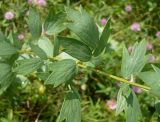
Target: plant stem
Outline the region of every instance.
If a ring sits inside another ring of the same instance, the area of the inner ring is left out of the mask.
[[[21,50],[17,52],[20,54],[24,54],[35,55],[34,53],[29,50]]]
[[[146,91],[149,91],[151,88],[147,86],[143,85],[133,82],[127,80],[123,78],[110,74],[107,73],[100,70],[94,69],[92,69],[93,71],[104,76],[109,77],[120,82],[126,83],[130,85],[138,87]],[[23,50],[18,52],[21,54],[25,53],[34,55],[34,53],[29,51]],[[78,62],[77,61],[77,65],[82,68],[88,68],[86,66],[81,64]],[[52,60],[57,60],[57,59],[52,57],[48,57],[48,59],[54,61]]]
[[[140,88],[146,91],[149,91],[150,89],[150,87],[146,86],[133,82],[127,80],[117,76],[103,72],[103,71],[95,69],[93,69],[93,71],[104,76],[109,77],[120,82],[127,83],[127,84],[135,86]],[[78,64],[78,66],[82,68],[86,68],[87,67],[81,64]]]

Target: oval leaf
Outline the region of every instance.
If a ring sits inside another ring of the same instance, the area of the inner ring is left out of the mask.
[[[49,76],[45,82],[45,84],[52,84],[56,87],[66,81],[69,81],[70,80],[75,76],[76,72],[76,65],[75,61],[69,59],[65,59],[67,60],[64,60],[52,63],[53,64],[49,65],[49,70],[53,71],[52,72]]]
[[[68,54],[77,59],[84,62],[87,61],[89,61],[91,59],[92,53],[88,46],[77,40],[72,38],[59,37],[58,39],[63,47],[64,48],[64,52],[68,53]]]
[[[122,59],[121,73],[124,78],[128,79],[132,76],[130,75],[135,75],[141,71],[147,62],[148,60],[148,56],[146,56],[146,41],[142,41],[139,43],[135,43],[134,47],[133,45],[133,49],[130,55],[128,51],[125,47],[124,47]]]
[[[33,52],[41,58],[43,59],[47,59],[47,56],[45,52],[37,45],[31,45],[31,48]]]
[[[94,22],[93,18],[90,17],[86,11],[81,8],[80,9],[79,11],[74,10],[69,8],[66,9],[66,10],[68,18],[73,22],[71,23],[69,23],[68,26],[69,29],[82,39],[82,42],[86,44],[86,45],[92,47],[90,48],[95,49],[99,39],[99,34],[98,29],[95,23]]]
[[[36,39],[40,37],[42,29],[41,19],[39,14],[36,10],[31,8],[29,11],[29,20],[28,21],[29,29],[34,39]]]
[[[9,43],[8,43],[4,41],[2,42],[0,42],[0,56],[4,56],[16,54],[18,51],[18,49],[17,49]]]
[[[63,23],[64,23],[64,22],[66,19],[66,14],[65,13],[61,13],[55,14],[54,10],[52,9],[51,9],[48,16],[45,21],[44,25],[44,29],[45,33],[47,33],[49,35],[57,34],[66,28]]]
[[[32,73],[32,72],[37,70],[38,69],[42,66],[43,62],[40,58],[33,58],[31,59],[25,59],[17,61],[18,62],[18,66],[17,67],[13,69],[13,71],[18,73],[19,74],[27,75],[28,74]]]
[[[53,45],[51,41],[46,37],[41,37],[38,41],[38,46],[45,52],[48,57],[52,57],[53,55]]]
[[[75,95],[77,94],[73,92],[69,92],[66,96],[65,100],[64,100],[60,114],[60,122],[63,122],[65,119],[65,122],[81,122],[81,112],[80,105],[80,101],[77,95]]]

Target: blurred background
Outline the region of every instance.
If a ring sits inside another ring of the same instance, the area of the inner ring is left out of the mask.
[[[151,69],[150,64],[154,64],[159,65],[160,59],[159,51],[160,51],[160,0],[86,0],[0,0],[0,29],[9,39],[11,32],[17,33],[17,37],[22,43],[27,41],[30,35],[27,23],[28,19],[28,13],[29,7],[36,7],[44,20],[48,13],[50,8],[53,7],[56,12],[64,11],[65,6],[76,8],[81,5],[94,19],[100,31],[102,31],[110,16],[111,20],[111,35],[109,39],[108,47],[106,53],[97,58],[93,58],[91,61],[86,63],[86,65],[96,68],[108,73],[120,76],[121,58],[123,45],[125,44],[130,52],[135,41],[140,41],[144,39],[148,42],[146,48],[148,54],[151,54],[147,65],[145,66],[145,70]],[[4,94],[0,96],[0,122],[55,122],[57,121],[60,110],[65,94],[63,87],[53,88],[53,86],[44,86],[43,82],[33,77],[24,78],[23,84],[18,81],[12,84]],[[119,87],[121,84],[116,81],[97,74],[88,69],[80,69],[77,76],[74,80],[81,96],[81,100],[82,122],[125,122],[125,116],[123,112],[118,116],[115,115],[116,103],[116,98]],[[140,104],[142,110],[143,118],[142,122],[159,122],[160,120],[157,113],[155,113],[154,103],[155,101],[154,97],[148,94],[141,89],[136,87],[132,87],[135,93],[137,94]],[[136,82],[142,83],[137,78]]]

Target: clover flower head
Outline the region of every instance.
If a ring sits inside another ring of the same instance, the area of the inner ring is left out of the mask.
[[[148,42],[146,46],[147,51],[148,50],[152,50],[153,48],[153,47],[152,43],[150,43]]]
[[[109,109],[113,110],[116,109],[117,105],[117,103],[115,99],[109,99],[111,100],[107,100],[106,105]]]
[[[30,4],[33,4],[34,0],[28,0],[29,5]]]
[[[156,37],[159,38],[160,38],[160,32],[159,30],[156,34]]]
[[[14,13],[10,11],[6,12],[4,16],[6,20],[12,20],[14,17]]]
[[[136,22],[131,25],[131,30],[135,32],[137,32],[141,30],[140,24]]]
[[[24,34],[22,33],[18,35],[18,39],[21,40],[25,39],[24,38]]]
[[[106,18],[102,18],[101,21],[101,25],[106,25],[107,21],[107,19]]]
[[[127,12],[131,12],[132,10],[132,6],[130,5],[126,5],[125,8],[126,13]]]
[[[47,5],[45,4],[47,4],[45,0],[37,0],[36,3],[38,5],[42,7]]]
[[[132,88],[135,93],[141,93],[142,91],[142,89],[138,87],[133,86]]]

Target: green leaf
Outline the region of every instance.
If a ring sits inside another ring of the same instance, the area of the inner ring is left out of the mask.
[[[2,94],[10,85],[15,78],[14,74],[11,72],[11,66],[9,65],[4,63],[0,63],[0,94]]]
[[[3,77],[11,71],[11,66],[7,64],[3,63],[0,63],[0,79],[2,79],[2,77]]]
[[[57,37],[54,41],[54,57],[58,55],[59,53],[60,46],[60,42]]]
[[[157,101],[155,104],[156,111],[160,116],[160,101]]]
[[[37,72],[36,74],[38,78],[39,78],[44,81],[47,79],[50,74],[49,72]]]
[[[17,61],[18,65],[17,67],[13,69],[13,71],[19,74],[27,75],[35,71],[40,68],[43,64],[43,61],[39,58],[33,58],[31,59],[27,59],[19,60]]]
[[[126,109],[127,105],[127,99],[126,99],[131,92],[131,91],[132,90],[128,89],[128,85],[124,84],[120,87],[119,93],[118,91],[117,101],[116,114],[117,115],[121,113],[122,111]]]
[[[65,59],[67,60],[64,60],[52,63],[52,64],[48,66],[50,67],[48,67],[51,72],[52,70],[52,72],[45,82],[45,84],[52,84],[56,87],[65,82],[65,81],[69,81],[70,80],[75,76],[76,72],[76,65],[75,61],[69,59]]]
[[[54,48],[53,50],[53,45],[51,41],[46,37],[41,37],[38,41],[38,46],[45,52],[48,57],[53,57],[53,52]]]
[[[154,66],[153,67],[155,71],[156,72],[150,71],[148,71],[139,73],[138,77],[144,81],[147,85],[151,87],[151,88],[150,92],[159,97],[160,97],[160,93],[159,95],[160,91],[160,69],[158,67]]]
[[[60,119],[59,121],[61,122],[65,120],[65,122],[81,122],[81,114],[80,105],[80,101],[77,95],[73,92],[68,92],[68,94],[67,94],[63,104],[62,107],[60,114]]]
[[[47,60],[47,56],[45,52],[37,45],[31,45],[31,50],[37,55],[41,58],[45,60],[46,58]]]
[[[76,95],[79,99],[80,101],[80,94],[78,93],[78,89],[77,89],[75,84],[73,82],[69,82],[69,86],[70,85],[72,90]]]
[[[77,40],[72,38],[59,37],[58,39],[60,42],[64,49],[63,51],[67,53],[73,57],[81,61],[86,62],[84,61],[89,61],[91,59],[92,53],[88,46]]]
[[[7,40],[4,34],[0,31],[0,42],[5,41]]]
[[[11,72],[9,72],[9,73],[5,75],[5,76],[0,79],[0,95],[8,88],[15,79],[15,75]]]
[[[64,23],[66,19],[66,14],[65,13],[61,13],[55,14],[53,9],[51,9],[48,16],[45,21],[44,25],[44,29],[45,33],[47,33],[49,35],[55,35],[62,31],[66,28],[64,25]]]
[[[129,54],[127,49],[124,46],[122,60],[121,73],[123,77],[128,79],[129,77],[130,79],[131,75],[135,75],[141,71],[147,62],[148,60],[148,56],[145,55],[146,51],[146,42],[144,41],[139,42],[141,43],[135,43],[134,47],[133,45],[133,49],[131,53],[132,54]]]
[[[2,42],[0,42],[0,56],[4,56],[16,54],[18,51],[18,49],[17,49],[9,43],[8,43],[4,41]]]
[[[90,17],[86,11],[81,8],[80,7],[79,11],[74,10],[69,8],[66,9],[66,10],[68,18],[73,22],[68,24],[68,28],[78,36],[79,36],[80,39],[81,37],[81,41],[87,45],[94,49],[94,47],[95,49],[99,40],[99,34],[98,29],[95,23],[94,22],[93,18]]]
[[[13,44],[16,48],[21,49],[22,45],[22,41],[18,40],[18,35],[14,33],[12,33],[12,36]]]
[[[160,74],[160,69],[154,65],[152,65],[152,67],[154,70],[156,72]]]
[[[109,19],[103,31],[99,41],[96,48],[94,52],[94,56],[97,56],[103,51],[107,44],[108,38],[109,40],[110,32],[110,21],[112,20]]]
[[[31,8],[30,7],[29,14],[29,18],[28,22],[30,33],[31,31],[32,36],[34,39],[38,39],[40,37],[42,29],[41,19],[39,14],[35,9]]]
[[[120,89],[118,93],[117,104],[116,113],[117,115],[124,110],[125,110],[126,120],[126,122],[138,122],[138,121],[142,116],[138,100],[135,94],[131,89],[128,84],[122,84]]]
[[[134,92],[132,91],[128,98],[127,99],[128,105],[126,109],[125,110],[126,114],[125,112],[126,116],[126,122],[138,122],[138,121],[142,116],[139,104],[138,100]]]
[[[18,52],[17,54],[12,55],[8,57],[8,55],[6,59],[5,59],[5,63],[12,65],[13,65],[16,60],[17,60],[19,56]],[[3,58],[4,60],[4,57],[2,57]]]

